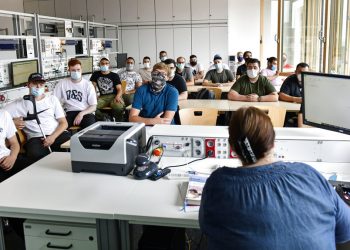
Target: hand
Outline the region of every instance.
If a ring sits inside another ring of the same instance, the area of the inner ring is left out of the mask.
[[[11,170],[14,165],[15,161],[16,161],[16,157],[14,156],[8,155],[10,156],[6,156],[0,159],[0,167],[5,171],[7,171]]]
[[[124,104],[124,102],[122,98],[122,97],[117,95],[114,100],[117,104],[118,103]]]
[[[280,73],[277,69],[275,76],[279,76],[279,72]]]
[[[259,96],[256,94],[248,94],[247,96],[246,94],[247,101],[252,102],[258,102],[258,100]]]
[[[14,123],[17,129],[22,130],[25,126],[25,121],[23,121],[23,117],[16,117],[18,118],[13,118]]]
[[[171,122],[171,120],[167,118],[162,118],[161,116],[165,113],[163,112],[159,113],[155,118],[155,124],[170,124]]]
[[[75,126],[79,126],[84,116],[84,113],[83,115],[81,111],[75,118],[73,124]]]
[[[43,143],[44,147],[48,147],[52,145],[55,141],[56,137],[55,139],[54,136],[50,135],[51,136],[47,136],[46,139],[42,138]]]

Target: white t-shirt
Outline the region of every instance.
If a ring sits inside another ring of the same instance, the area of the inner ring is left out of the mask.
[[[203,68],[202,64],[198,63],[194,66],[193,66],[189,63],[188,62],[186,66],[190,68],[191,68],[193,75],[197,74],[201,71],[204,71],[204,66]],[[195,70],[195,74],[194,73]]]
[[[139,82],[142,82],[142,78],[141,78],[140,74],[134,71],[130,71],[124,70],[118,73],[121,81],[125,80],[127,83],[126,87],[126,91],[131,91],[135,89],[135,84]]]
[[[67,112],[72,111],[81,111],[86,109],[92,105],[97,105],[97,99],[95,89],[92,83],[87,80],[83,78],[79,83],[73,83],[69,77],[60,81],[56,86],[53,92],[53,96],[54,95],[62,102],[64,107]]]
[[[7,111],[3,110],[0,110],[0,159],[10,154],[11,150],[6,147],[5,143],[5,139],[9,139],[14,136],[16,132],[16,128],[12,119],[10,115]]]
[[[275,78],[274,80],[270,81],[274,87],[275,87],[278,92],[279,90],[279,89],[282,84],[282,79],[279,77]],[[261,70],[261,75],[266,76],[274,76],[276,73],[276,71],[272,71],[271,69],[266,68]]]
[[[55,131],[59,124],[57,120],[66,116],[59,101],[55,96],[50,95],[45,97],[41,100],[36,102],[36,106],[41,126],[45,135],[51,135]],[[23,117],[27,117],[27,113],[33,114],[33,106],[31,101],[25,100],[21,98],[5,106],[4,110],[8,111],[12,118]],[[42,134],[36,120],[29,120],[25,122],[25,126],[23,130],[28,140],[34,137],[42,137]]]

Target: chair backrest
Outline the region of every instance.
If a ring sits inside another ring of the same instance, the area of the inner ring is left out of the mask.
[[[126,80],[122,80],[121,83],[122,93],[124,94],[126,91],[126,87],[127,83]]]
[[[20,153],[24,153],[25,149],[24,151],[24,145],[26,142],[26,136],[24,132],[22,131],[24,130],[17,129],[17,133],[16,134],[18,142],[20,146]]]
[[[219,99],[219,100],[221,99],[222,91],[220,88],[210,87],[206,87],[208,90],[213,91],[215,95],[215,99]]]
[[[200,125],[215,126],[216,124],[218,114],[218,110],[217,109],[209,108],[188,108],[184,109],[180,109],[179,112],[180,119],[181,125]]]
[[[285,117],[286,113],[286,109],[282,107],[270,106],[255,106],[255,107],[268,112],[267,113],[267,114],[270,118],[274,127],[283,127],[284,125]]]

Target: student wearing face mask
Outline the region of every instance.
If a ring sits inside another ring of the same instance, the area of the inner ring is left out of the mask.
[[[190,57],[190,61],[188,65],[187,66],[191,68],[193,76],[194,76],[194,80],[198,80],[203,79],[204,75],[204,66],[203,68],[202,64],[198,63],[196,55],[191,55]]]
[[[68,127],[79,126],[83,129],[91,125],[96,122],[96,119],[94,113],[96,110],[97,102],[97,98],[95,89],[93,85],[87,80],[82,77],[82,72],[81,63],[78,59],[74,58],[68,62],[68,70],[70,73],[70,78],[63,79],[58,83],[54,89],[53,94],[60,100],[63,105],[66,112],[66,116],[68,123]]]
[[[29,114],[33,114],[33,106],[31,101],[22,99],[19,99],[5,106],[5,110],[10,114],[18,130],[22,130],[26,136],[27,141],[24,146],[26,155],[30,160],[35,161],[40,159],[50,153],[48,147],[51,147],[52,151],[62,151],[60,145],[70,139],[70,134],[66,131],[67,127],[67,121],[64,112],[60,103],[56,96],[50,95],[45,95],[45,80],[40,73],[34,73],[29,76],[28,81],[29,94],[35,95],[36,107],[41,126],[46,136],[45,140],[43,136],[36,120],[28,120],[24,121],[23,118]]]
[[[245,62],[244,61],[243,52],[237,52],[237,67],[238,67],[244,64]]]
[[[213,60],[215,68],[215,69],[210,70],[207,72],[203,82],[203,85],[207,85],[209,86],[221,84],[226,83],[230,84],[235,80],[231,71],[227,69],[224,69],[221,56],[219,55],[215,55]]]
[[[162,124],[169,124],[174,123],[173,119],[178,105],[178,91],[174,87],[167,83],[168,77],[170,74],[170,69],[166,64],[162,63],[158,63],[153,66],[152,79],[151,83],[143,85],[137,89],[135,94],[134,101],[132,105],[132,109],[130,110],[129,119],[130,122],[141,122],[147,125]]]
[[[276,89],[278,93],[282,83],[281,77],[280,79],[279,76],[279,72],[277,69],[277,58],[275,57],[271,57],[267,59],[267,68],[261,70],[261,75],[266,76],[268,80],[272,83],[272,84]]]
[[[250,59],[247,66],[247,74],[239,78],[231,88],[228,94],[228,99],[235,101],[258,102],[273,102],[278,101],[278,96],[276,90],[270,82],[265,76],[259,75],[260,69],[260,61],[257,59]]]
[[[244,64],[240,65],[237,69],[236,76],[237,79],[243,75],[246,74],[247,70],[247,63],[248,63],[250,58],[252,58],[252,52],[248,51],[245,51],[243,54]]]
[[[150,57],[146,56],[143,59],[143,65],[144,67],[139,70],[139,73],[142,79],[142,83],[144,84],[149,83],[152,79],[151,74],[152,70]]]
[[[168,60],[167,53],[166,51],[160,51],[159,54],[159,58],[161,62],[164,62],[167,58]]]
[[[175,61],[172,59],[168,59],[163,62],[169,67],[170,71],[170,75],[169,73],[168,78],[167,83],[171,85],[177,89],[179,96],[178,95],[178,100],[184,100],[188,98],[188,94],[187,87],[186,83],[184,79],[181,75],[175,73],[176,69],[175,65]]]
[[[178,57],[177,60],[176,67],[176,71],[175,73],[183,77],[186,82],[186,85],[194,85],[194,78],[192,72],[190,68],[186,66],[186,61],[184,57]]]

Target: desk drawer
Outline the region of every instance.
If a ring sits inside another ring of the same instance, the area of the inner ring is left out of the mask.
[[[26,250],[55,250],[59,249],[78,250],[96,250],[98,249],[96,240],[92,242],[93,241],[85,241],[73,240],[65,239],[47,238],[28,236],[25,237]]]
[[[29,236],[46,238],[59,239],[79,240],[93,242],[97,242],[96,224],[69,223],[59,222],[42,221],[32,220],[26,220],[24,223],[24,233],[26,237]]]

